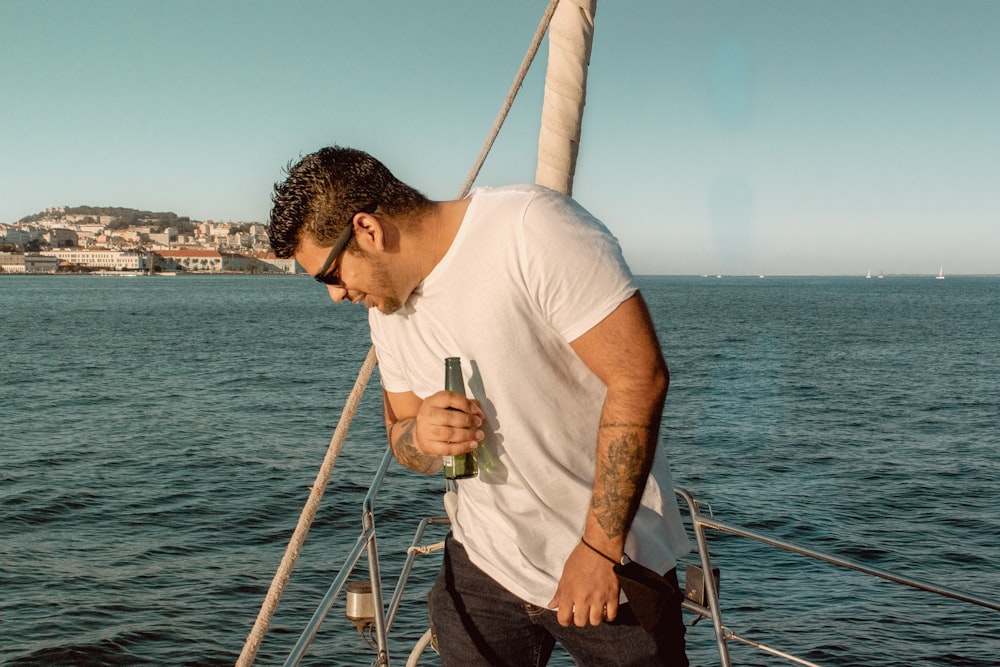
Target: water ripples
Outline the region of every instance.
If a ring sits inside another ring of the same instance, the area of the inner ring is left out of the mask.
[[[363,310],[329,305],[324,292],[295,279],[224,277],[116,281],[89,277],[0,278],[3,428],[0,479],[0,612],[6,624],[0,665],[231,665],[242,647],[316,475],[334,427],[369,345]],[[919,281],[643,279],[672,373],[662,439],[677,482],[711,504],[722,520],[902,574],[1000,598],[999,458],[1000,286],[997,281]],[[724,620],[739,632],[826,665],[991,666],[1000,652],[998,616],[742,541],[713,533],[710,546],[722,574]],[[367,392],[258,662],[272,665],[284,658],[353,544],[361,525],[361,501],[383,451],[378,375]],[[441,481],[412,475],[394,464],[376,502],[381,552],[402,554],[411,540],[415,516],[441,513]],[[342,618],[329,618],[306,664],[369,665],[372,656]],[[436,572],[436,559],[418,565],[399,636],[414,641],[425,628],[423,593]],[[710,623],[688,629],[693,664],[713,664]],[[736,664],[775,664],[748,649],[732,646]],[[387,582],[400,565],[386,562]]]

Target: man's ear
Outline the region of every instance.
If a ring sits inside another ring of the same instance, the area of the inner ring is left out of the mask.
[[[381,221],[373,215],[359,211],[354,217],[353,222],[355,233],[355,237],[360,248],[365,252],[370,253],[376,251],[381,251],[385,249],[386,235],[386,231]]]

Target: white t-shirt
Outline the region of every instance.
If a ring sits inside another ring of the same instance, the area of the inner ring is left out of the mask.
[[[467,393],[480,400],[487,417],[485,446],[500,462],[499,470],[459,481],[458,506],[453,531],[473,562],[516,596],[541,607],[553,598],[566,559],[582,536],[595,474],[597,433],[606,388],[573,351],[569,343],[594,327],[637,290],[616,240],[602,224],[570,198],[535,185],[475,189],[464,220],[447,253],[400,310],[389,316],[371,308],[369,320],[384,388],[391,392],[412,392],[421,399],[443,389],[445,357],[461,357]],[[658,450],[640,506],[626,541],[626,554],[660,573],[669,570],[690,547],[678,511],[667,459]]]

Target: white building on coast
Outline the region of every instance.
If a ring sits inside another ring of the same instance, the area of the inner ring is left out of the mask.
[[[60,262],[58,258],[41,255],[37,253],[0,253],[0,273],[15,274],[31,274],[54,273],[58,270]]]
[[[38,254],[57,258],[61,261],[74,265],[93,269],[119,271],[141,271],[149,269],[146,256],[135,251],[125,250],[93,249],[69,249],[67,250],[54,250],[42,251]]]

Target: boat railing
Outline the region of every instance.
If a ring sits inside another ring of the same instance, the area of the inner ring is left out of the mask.
[[[442,526],[450,524],[449,516],[430,516],[419,521],[389,602],[385,605],[374,508],[375,500],[393,458],[391,450],[387,448],[363,501],[360,532],[341,569],[319,604],[284,663],[285,667],[299,665],[324,620],[347,588],[345,613],[376,653],[372,667],[390,666],[389,632],[402,604],[404,593],[417,558],[443,548],[443,542],[423,544],[428,526]],[[728,643],[738,642],[793,664],[815,667],[819,665],[789,653],[742,636],[723,623],[718,582],[719,572],[712,562],[708,544],[708,531],[712,530],[755,541],[772,547],[937,595],[999,611],[1000,603],[946,587],[896,574],[889,571],[805,547],[716,519],[706,503],[707,513],[701,510],[702,503],[685,489],[675,487],[675,494],[685,504],[697,548],[698,565],[688,563],[684,578],[685,596],[682,607],[702,619],[712,620],[721,667],[732,667]],[[415,666],[432,639],[429,628],[411,649],[406,666]],[[363,557],[367,555],[368,581],[349,584],[348,580]],[[368,584],[357,587],[360,593],[352,594],[351,585]]]
[[[739,642],[792,663],[812,667],[820,667],[814,663],[742,636],[723,624],[718,596],[718,587],[714,583],[719,571],[711,565],[706,531],[709,529],[756,541],[763,544],[819,561],[856,571],[926,592],[994,610],[1000,612],[1000,602],[989,600],[951,588],[904,576],[879,568],[768,536],[741,526],[721,521],[713,516],[709,506],[707,515],[701,511],[699,501],[685,489],[675,488],[675,492],[687,505],[697,545],[702,571],[709,573],[704,576],[706,588],[704,596],[708,604],[701,604],[688,598],[683,604],[686,609],[706,618],[712,619],[720,655],[720,664],[727,667],[731,664],[728,654],[727,642]],[[687,597],[701,598],[703,593],[699,588],[691,586],[690,575],[685,585]]]

